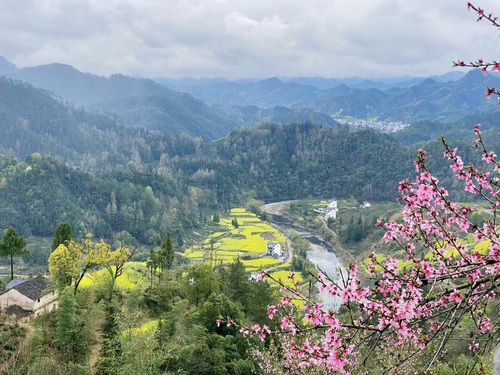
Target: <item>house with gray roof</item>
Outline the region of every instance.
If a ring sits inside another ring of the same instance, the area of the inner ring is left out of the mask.
[[[14,284],[11,288],[0,294],[0,308],[4,310],[15,306],[25,311],[37,316],[43,313],[51,311],[57,308],[58,300],[58,294],[54,291],[47,292],[48,280],[41,275],[30,280]]]
[[[12,288],[22,283],[26,282],[26,280],[18,279],[14,278],[7,284],[6,289],[7,290]]]

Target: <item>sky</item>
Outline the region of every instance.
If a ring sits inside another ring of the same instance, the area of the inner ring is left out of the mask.
[[[399,77],[436,75],[452,71],[452,60],[499,59],[500,32],[486,22],[477,22],[474,12],[467,10],[466,1],[458,0],[178,0],[1,0],[0,23],[0,54],[19,67],[47,64],[55,62],[69,64],[82,71],[104,76],[116,73],[151,78],[209,78],[220,77],[230,79],[313,76],[337,78],[354,77]],[[473,4],[500,16],[500,2],[496,0],[480,0]]]

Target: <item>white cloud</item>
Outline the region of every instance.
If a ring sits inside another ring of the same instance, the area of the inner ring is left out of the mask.
[[[424,75],[447,72],[451,67],[451,60],[459,58],[469,60],[478,58],[497,59],[498,31],[485,22],[476,23],[474,14],[467,11],[464,3],[453,0],[426,2],[415,0],[311,0],[307,1],[289,0],[167,0],[4,0],[0,14],[0,53],[21,67],[56,62],[71,64],[81,70],[106,75],[116,72],[145,76],[219,76],[232,78],[309,75],[340,76],[371,76]],[[484,0],[481,5],[489,11],[500,14],[500,6],[495,0]]]

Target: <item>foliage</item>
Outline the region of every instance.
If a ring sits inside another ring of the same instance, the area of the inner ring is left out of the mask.
[[[80,332],[76,323],[76,302],[73,294],[71,288],[67,287],[61,292],[59,300],[59,307],[57,312],[55,338],[55,342],[58,349],[69,359],[74,359],[81,355],[79,346],[81,342],[79,337],[77,337]]]
[[[186,298],[193,304],[197,306],[204,301],[213,293],[218,291],[219,287],[219,283],[210,265],[205,264],[191,266],[183,279],[183,288]]]
[[[81,251],[73,241],[67,245],[61,244],[52,252],[49,258],[49,269],[51,276],[58,286],[59,285],[62,289],[66,286],[71,285],[72,281],[80,276],[80,263]]]
[[[10,274],[11,280],[14,278],[13,263],[13,257],[16,256],[26,255],[27,251],[25,250],[26,242],[22,236],[20,236],[14,228],[10,227],[4,232],[2,240],[0,244],[0,257],[10,257],[11,275]]]
[[[18,324],[14,323],[8,321],[3,318],[0,318],[0,363],[7,363],[11,356],[15,355],[16,351],[19,350],[19,347],[22,342],[22,340],[26,335],[25,329]]]
[[[174,249],[172,237],[169,231],[164,239],[162,240],[159,253],[159,262],[162,274],[166,270],[170,270],[172,267],[175,255],[175,251]]]
[[[203,168],[214,172],[206,180],[198,182],[202,187],[211,180],[215,187],[218,200],[222,202],[234,202],[242,190],[251,192],[251,196],[263,200],[279,200],[299,198],[354,195],[363,199],[380,200],[394,197],[396,193],[393,186],[410,172],[404,168],[404,160],[411,160],[408,151],[389,136],[375,131],[366,129],[354,132],[345,127],[333,128],[326,126],[319,126],[305,123],[285,125],[264,124],[252,129],[244,129],[233,132],[223,140],[213,142],[203,155],[191,155],[179,161],[179,166],[187,172],[194,173]]]
[[[66,244],[73,240],[74,238],[72,228],[70,223],[61,223],[56,227],[52,244],[52,251],[53,251],[61,244]]]
[[[110,245],[103,240],[94,243],[89,234],[81,244],[71,241],[66,245],[61,244],[53,251],[49,258],[49,270],[57,285],[61,289],[68,285],[74,284],[74,293],[75,295],[80,284],[86,275],[91,269],[99,267],[106,269],[110,279],[110,294],[114,287],[116,279],[123,274],[125,265],[132,255],[128,248],[121,246],[117,249],[113,251]]]

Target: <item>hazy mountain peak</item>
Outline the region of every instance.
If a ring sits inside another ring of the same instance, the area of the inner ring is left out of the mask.
[[[18,69],[16,65],[15,65],[9,61],[4,57],[0,55],[0,74],[10,73],[15,71]]]
[[[468,72],[460,79],[456,82],[461,85],[465,87],[469,87],[486,86],[494,85],[498,86],[500,79],[496,76],[488,72],[485,76],[481,69],[473,69]]]
[[[259,85],[261,85],[267,87],[279,88],[280,87],[284,84],[279,78],[275,77],[273,77],[260,81]]]
[[[417,85],[424,86],[431,86],[436,84],[437,83],[435,79],[431,78],[426,78],[421,82]]]

